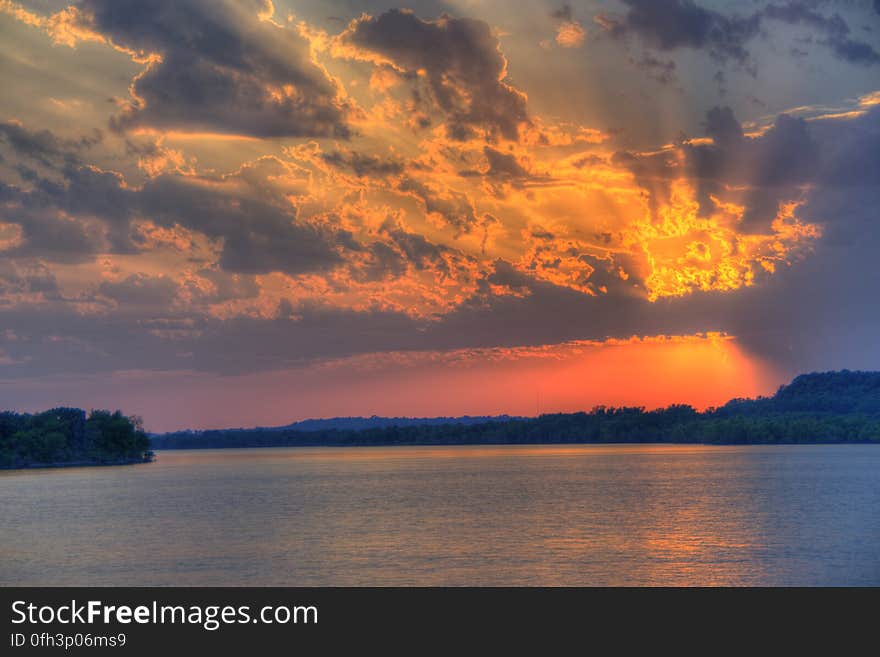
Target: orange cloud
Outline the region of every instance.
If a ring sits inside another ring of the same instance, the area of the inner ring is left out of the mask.
[[[351,130],[291,136],[286,113],[277,131],[265,132],[261,120],[238,126],[239,114],[215,103],[216,121],[122,126],[103,143],[97,162],[112,162],[124,175],[90,163],[87,145],[19,124],[0,125],[0,149],[17,149],[29,160],[28,179],[11,170],[6,223],[0,224],[0,248],[6,256],[46,258],[65,295],[56,302],[76,306],[79,313],[107,313],[109,296],[122,309],[125,291],[139,298],[137,321],[156,321],[169,297],[174,311],[207,321],[247,318],[296,322],[314,312],[395,314],[424,328],[495,304],[534,301],[539,294],[598,304],[612,315],[616,300],[651,314],[651,301],[703,292],[723,294],[757,285],[807,255],[822,231],[800,219],[805,177],[779,189],[758,227],[746,225],[749,197],[763,183],[752,160],[775,162],[760,143],[786,126],[748,133],[727,126],[707,137],[686,139],[623,159],[617,133],[533,114],[524,92],[512,87],[496,30],[484,22],[447,17],[426,21],[405,10],[357,18],[336,37],[301,22],[281,28],[267,12],[256,18],[260,34],[296,40],[328,103],[346,103]],[[0,10],[45,31],[56,43],[102,42],[145,64],[123,105],[136,114],[154,101],[139,91],[152,78],[159,99],[158,71],[169,62],[158,53],[127,50],[89,27],[92,19],[71,9],[43,18],[7,0],[0,0]],[[745,357],[729,341],[695,341],[583,345],[595,365],[614,352],[623,364],[631,353],[671,369],[660,353],[675,353],[682,364],[695,354],[741,363]],[[301,108],[307,99],[301,84],[257,76],[256,99],[274,108]],[[730,170],[719,166],[711,182],[687,162],[688,149],[715,156],[728,138],[738,145],[731,157],[738,179],[725,179]],[[798,108],[811,118],[823,118],[822,129],[863,116],[878,100],[870,93],[848,109]],[[69,263],[72,239],[42,251],[25,249],[63,228],[82,239],[82,251]],[[558,45],[572,48],[584,42],[584,28],[570,20],[559,27]],[[15,303],[46,303],[51,295],[9,286]],[[163,325],[151,328],[155,337],[179,340],[185,329]],[[500,360],[537,363],[537,354],[523,349]],[[544,351],[577,360],[573,350],[554,347]],[[476,361],[497,363],[486,352]],[[437,358],[461,361],[444,351]],[[249,43],[263,56],[263,43]]]
[[[556,37],[555,39],[557,44],[565,48],[576,48],[582,46],[586,36],[586,33],[583,27],[579,22],[573,21],[565,21],[557,29]]]
[[[695,291],[728,291],[754,284],[761,273],[773,272],[778,264],[788,264],[801,257],[820,234],[819,227],[800,223],[794,215],[795,204],[783,205],[773,223],[774,234],[768,235],[738,233],[737,225],[743,216],[744,207],[712,199],[716,209],[710,217],[701,215],[692,184],[683,178],[672,182],[669,201],[658,206],[656,219],[647,218],[634,224],[627,232],[627,242],[644,253],[647,267],[645,282],[649,300],[670,296],[682,296]]]

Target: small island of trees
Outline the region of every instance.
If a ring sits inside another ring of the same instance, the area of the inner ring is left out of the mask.
[[[152,461],[149,438],[143,429],[140,418],[124,416],[120,411],[93,410],[89,413],[77,408],[56,408],[44,412],[33,414],[22,414],[11,412],[0,412],[0,468],[57,467],[79,465],[109,465],[142,463]]]

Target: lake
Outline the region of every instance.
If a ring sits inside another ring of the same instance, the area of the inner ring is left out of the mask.
[[[245,449],[159,452],[153,465],[0,472],[2,539],[0,546],[0,585],[844,585],[880,585],[880,446],[747,446],[592,445],[586,446],[509,446]]]

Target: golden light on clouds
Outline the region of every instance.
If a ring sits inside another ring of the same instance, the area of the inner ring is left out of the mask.
[[[741,234],[737,229],[746,208],[732,203],[722,203],[712,198],[716,211],[708,216],[702,215],[693,187],[688,180],[676,180],[671,184],[669,201],[658,208],[656,221],[648,220],[636,224],[630,234],[630,241],[644,252],[650,273],[645,280],[648,298],[654,300],[666,296],[682,296],[695,291],[728,291],[755,284],[756,277],[762,273],[773,273],[779,263],[787,264],[801,255],[820,234],[818,226],[801,224],[794,215],[797,203],[782,205],[772,225],[774,234],[766,235]]]
[[[35,337],[0,346],[14,363],[43,363],[35,345],[73,345],[45,367],[212,369],[238,375],[294,363],[388,356],[388,362],[414,375],[402,354],[419,352],[449,386],[472,358],[487,375],[460,382],[487,404],[513,394],[512,386],[538,376],[567,409],[597,397],[600,384],[583,383],[591,367],[608,390],[624,391],[628,367],[713,382],[713,390],[732,391],[765,379],[752,353],[790,352],[788,313],[780,312],[776,327],[742,318],[754,295],[782,295],[835,245],[864,243],[864,225],[843,225],[874,206],[877,91],[861,88],[822,101],[785,96],[770,103],[736,88],[761,83],[748,69],[748,49],[758,45],[653,40],[648,26],[599,10],[591,17],[583,6],[521,9],[522,21],[489,3],[461,3],[459,14],[426,15],[417,5],[413,10],[355,13],[338,7],[334,20],[304,4],[299,11],[279,20],[273,3],[237,0],[186,3],[156,0],[160,8],[134,20],[110,0],[73,3],[59,12],[0,0],[1,18],[13,39],[8,60],[27,68],[0,117],[0,311]],[[487,345],[547,345],[510,350],[498,362]],[[649,405],[666,399],[655,387],[634,390]],[[69,326],[71,335],[50,342],[46,326]],[[709,69],[689,79],[695,61],[708,53]],[[674,388],[684,399],[705,399],[700,390]],[[583,386],[597,394],[565,397]],[[481,387],[507,390],[489,399]],[[761,298],[768,309],[785,303]]]
[[[579,22],[564,22],[558,27],[556,35],[556,43],[565,48],[575,48],[579,47],[583,44],[586,37],[586,32]]]

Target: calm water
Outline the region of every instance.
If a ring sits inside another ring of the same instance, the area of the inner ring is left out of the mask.
[[[0,584],[63,585],[666,585],[880,585],[880,446],[707,447],[703,446],[499,446],[228,450],[160,452],[154,465],[0,473]]]

